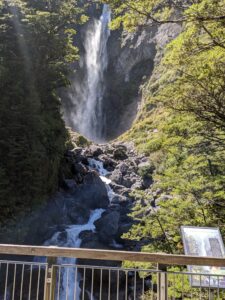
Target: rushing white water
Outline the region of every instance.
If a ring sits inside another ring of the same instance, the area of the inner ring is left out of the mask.
[[[87,230],[88,232],[89,230],[94,231],[95,227],[94,222],[99,219],[104,211],[103,209],[96,209],[91,213],[90,218],[87,224],[81,225],[73,225],[69,226],[66,230],[66,242],[60,239],[60,232],[55,233],[50,240],[46,241],[44,245],[46,246],[53,245],[68,247],[79,248],[81,244],[81,240],[79,237],[80,233]],[[76,295],[76,299],[79,299],[80,292],[79,283],[81,275],[77,274],[76,282],[74,281],[75,275],[75,268],[70,268],[66,267],[68,268],[62,268],[61,273],[61,278],[60,287],[60,299],[74,300],[74,294]],[[76,265],[76,258],[60,258],[57,263],[64,265]],[[69,269],[69,277],[68,274],[68,269]],[[67,294],[66,292],[67,289]]]
[[[103,106],[103,98],[105,90],[105,86],[104,73],[107,68],[108,64],[107,42],[110,35],[110,31],[108,25],[111,18],[111,13],[108,5],[104,5],[102,14],[99,20],[96,19],[90,23],[87,29],[84,45],[85,51],[84,63],[86,67],[86,77],[84,81],[83,87],[75,87],[78,93],[80,99],[71,99],[73,103],[76,102],[76,111],[73,116],[74,127],[83,135],[96,142],[104,142],[105,116]],[[69,96],[73,98],[73,94]]]
[[[82,241],[79,237],[81,232],[86,231],[95,231],[95,221],[101,218],[104,209],[97,209],[93,211],[92,210],[88,223],[81,225],[72,225],[67,227],[65,231],[65,238],[62,239],[61,232],[56,232],[49,240],[44,243],[45,246],[55,245],[59,246],[68,247],[79,248]],[[75,294],[75,299],[79,299],[81,290],[80,291],[79,283],[81,279],[81,275],[77,272],[77,277],[76,279],[75,268],[69,268],[69,276],[68,273],[68,268],[61,268],[60,282],[57,283],[60,285],[60,292],[59,299],[75,300],[73,299]],[[95,170],[99,173],[100,177],[105,184],[108,192],[109,201],[112,198],[113,192],[109,185],[111,181],[105,176],[109,173],[104,167],[102,162],[94,159],[88,159],[89,163],[89,168]],[[58,258],[58,263],[62,265],[76,265],[76,258]]]
[[[88,161],[90,169],[92,169],[96,170],[99,174],[102,180],[104,181],[103,178],[108,174],[110,173],[104,168],[103,163],[104,162],[91,158],[89,158]]]
[[[106,177],[109,173],[104,167],[103,164],[103,162],[93,159],[88,159],[90,168],[96,170],[99,174],[101,179],[105,184],[107,191],[110,203],[112,201],[113,197],[117,196],[116,195],[110,186],[111,181],[110,179]]]
[[[44,243],[45,246],[50,246],[54,245],[58,246],[78,248],[80,247],[82,241],[79,237],[81,232],[86,231],[95,231],[95,221],[101,218],[104,209],[96,209],[91,212],[90,217],[88,223],[81,225],[71,225],[66,228],[64,233],[60,232],[56,232],[51,238]],[[65,299],[70,300],[74,300],[74,294],[76,299],[80,299],[81,290],[79,286],[79,283],[81,279],[81,276],[78,272],[77,275],[74,267],[66,267],[61,269],[60,278],[60,282],[57,283],[60,285],[59,294],[59,300]],[[106,177],[110,173],[103,167],[103,162],[90,158],[88,160],[89,164],[89,168],[98,172],[101,179],[105,184],[107,189],[109,200],[111,201],[115,194],[109,185],[112,181]],[[76,258],[58,258],[58,264],[63,265],[70,265],[74,266],[76,263]],[[120,246],[113,241],[113,246],[119,248]],[[62,233],[65,236],[62,239]],[[36,258],[35,261],[41,261]],[[69,274],[67,273],[69,268]]]

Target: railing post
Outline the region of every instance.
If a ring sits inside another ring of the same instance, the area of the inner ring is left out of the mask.
[[[54,267],[55,262],[56,264],[57,258],[53,257],[48,257],[47,260],[47,273],[45,285],[45,295],[44,300],[54,300],[55,298],[56,278],[56,267]]]
[[[167,300],[168,298],[168,285],[167,270],[167,266],[159,264],[157,266],[158,271],[159,271],[157,275],[157,300]]]
[[[212,289],[210,289],[209,294],[209,300],[214,300],[215,299],[214,294],[214,290]]]

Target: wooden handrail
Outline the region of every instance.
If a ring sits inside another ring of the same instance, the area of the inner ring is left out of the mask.
[[[56,247],[34,246],[16,245],[0,244],[0,254],[19,255],[37,256],[56,257],[69,257],[87,259],[101,260],[114,261],[126,261],[145,262],[149,262],[162,264],[169,265],[201,265],[206,266],[225,267],[225,258],[203,257],[194,256],[176,255],[155,253],[137,252],[118,251],[108,250],[98,250],[88,249],[74,248]]]

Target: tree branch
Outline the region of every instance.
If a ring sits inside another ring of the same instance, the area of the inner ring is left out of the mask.
[[[201,23],[202,27],[204,30],[210,37],[215,45],[220,47],[224,49],[225,49],[225,46],[219,42],[217,40],[215,37],[213,37],[212,33],[208,30],[206,26],[202,23],[202,25]]]

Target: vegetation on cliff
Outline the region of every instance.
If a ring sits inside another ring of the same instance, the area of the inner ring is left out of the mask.
[[[82,11],[78,6],[76,1],[69,0],[63,1],[36,1],[30,0],[26,1],[18,0],[11,1],[0,0],[0,108],[0,206],[1,214],[0,221],[6,217],[12,217],[16,211],[39,203],[56,189],[58,182],[58,174],[61,158],[64,152],[67,133],[60,112],[60,100],[56,93],[57,89],[68,84],[67,76],[69,71],[68,64],[77,58],[77,49],[73,46],[74,25],[83,21]]]
[[[138,150],[148,155],[154,170],[154,184],[150,193],[137,190],[135,194],[137,198],[145,201],[145,207],[138,204],[133,216],[140,220],[127,235],[131,239],[155,240],[144,248],[174,252],[182,251],[180,240],[179,226],[185,224],[219,226],[225,232],[223,223],[225,192],[225,77],[224,73],[225,61],[225,1],[204,0],[192,1],[139,0],[133,1],[103,0],[98,2],[103,2],[111,5],[114,17],[111,27],[116,28],[123,26],[125,30],[131,31],[147,26],[174,23],[181,25],[182,31],[177,38],[168,45],[160,62],[158,57],[153,75],[143,88],[144,106],[136,122],[130,131],[124,135],[124,139],[134,140]],[[60,113],[60,100],[57,94],[57,90],[68,85],[69,64],[78,58],[78,51],[74,45],[75,25],[85,21],[79,1],[44,1],[0,0],[0,157],[0,198],[1,220],[14,215],[15,211],[41,202],[56,189],[58,182],[58,174],[67,138],[67,132]],[[151,177],[147,170],[142,170],[145,176]],[[161,206],[159,210],[154,206]]]
[[[126,30],[134,30],[140,26],[149,26],[156,23],[161,24],[178,22],[182,27],[182,31],[178,37],[168,45],[160,62],[155,68],[153,76],[143,89],[144,106],[133,128],[125,135],[124,139],[134,140],[138,150],[148,155],[155,168],[154,176],[154,183],[151,193],[136,192],[137,199],[145,199],[145,207],[138,204],[134,210],[133,216],[140,221],[125,237],[152,242],[142,249],[147,250],[161,250],[167,252],[183,252],[180,234],[180,225],[219,226],[224,235],[225,171],[225,78],[224,74],[225,60],[225,1],[204,0],[194,1],[171,1],[169,6],[164,5],[165,1],[109,1],[114,9],[115,18],[111,26],[116,28],[122,24]],[[159,211],[156,206],[160,207]]]

